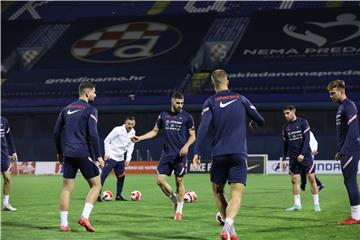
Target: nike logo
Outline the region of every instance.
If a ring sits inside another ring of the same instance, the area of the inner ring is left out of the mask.
[[[234,102],[238,100],[239,99],[234,99],[234,100],[224,103],[220,102],[220,108],[224,108]]]
[[[76,110],[72,111],[70,111],[70,108],[67,112],[68,115],[74,114],[75,113],[81,110],[81,109]]]
[[[260,166],[260,164],[256,164],[258,165],[251,166],[247,168],[247,171],[249,171],[259,166]]]

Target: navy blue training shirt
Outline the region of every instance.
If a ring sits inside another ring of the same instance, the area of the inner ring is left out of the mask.
[[[179,113],[167,112],[161,112],[158,117],[155,127],[156,128],[165,130],[165,139],[163,147],[162,154],[171,156],[175,156],[179,155],[181,148],[185,145],[188,140],[189,136],[189,131],[195,129],[194,125],[194,121],[191,115],[183,110]]]
[[[15,145],[10,131],[10,127],[8,121],[5,117],[1,116],[1,159],[4,160],[8,159],[9,158],[9,154],[11,154],[11,155],[16,152]]]
[[[100,143],[97,130],[97,121],[98,117],[97,110],[86,102],[85,100],[80,99],[64,107],[57,120],[54,131],[55,143],[56,143],[57,153],[67,157],[94,157],[98,158],[101,157],[100,147]]]
[[[304,160],[302,162],[312,161],[313,159],[311,150],[310,145],[310,128],[309,124],[307,120],[298,117],[295,121],[290,121],[283,125],[282,130],[282,134],[284,142],[284,146],[283,159],[286,159],[286,156],[289,156],[290,162],[297,161],[297,158],[300,154],[304,156]]]
[[[246,131],[247,126],[246,121],[246,117],[247,115],[260,126],[264,125],[265,122],[263,118],[249,100],[245,97],[229,90],[224,90],[217,93],[206,100],[203,106],[202,117],[197,136],[197,139],[195,147],[195,154],[201,155],[202,148],[201,146],[205,141],[208,132],[211,131],[212,145],[212,156],[217,156],[229,154],[247,154]]]
[[[337,134],[338,140],[338,146],[337,150],[341,155],[345,155],[354,152],[360,151],[359,123],[358,116],[358,111],[356,106],[353,101],[347,98],[342,102],[339,105],[336,117]]]

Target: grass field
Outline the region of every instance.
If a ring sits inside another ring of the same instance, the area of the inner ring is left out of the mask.
[[[88,187],[82,177],[78,176],[75,190],[73,194],[69,216],[69,221],[72,231],[64,233],[59,232],[59,213],[58,199],[62,182],[62,176],[14,176],[11,200],[12,205],[18,208],[17,212],[2,212],[1,221],[1,233],[2,239],[118,239],[122,240],[131,239],[180,239],[209,240],[218,239],[218,234],[221,229],[215,222],[216,209],[210,187],[209,175],[186,175],[185,182],[188,190],[194,190],[198,196],[198,201],[184,206],[184,219],[180,222],[174,222],[172,205],[156,185],[154,175],[127,175],[123,194],[128,198],[131,191],[139,189],[142,193],[142,200],[138,202],[129,201],[125,202],[111,201],[96,204],[91,216],[92,223],[96,227],[97,233],[88,233],[76,223],[82,211],[84,200]],[[320,179],[327,185],[320,195],[322,212],[316,213],[312,211],[312,199],[308,187],[306,192],[302,194],[302,200],[303,210],[296,212],[287,212],[283,210],[293,204],[289,176],[273,176],[249,175],[247,188],[244,195],[241,211],[235,222],[239,239],[360,239],[360,225],[344,226],[339,226],[335,223],[349,216],[349,206],[346,193],[342,181],[342,177],[338,175],[321,175]],[[109,176],[104,189],[115,192],[115,180],[114,176]]]

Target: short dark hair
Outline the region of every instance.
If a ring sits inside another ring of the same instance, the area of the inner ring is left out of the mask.
[[[177,99],[184,99],[184,95],[182,93],[178,92],[174,92],[172,95],[172,98]]]
[[[95,88],[95,84],[93,82],[86,80],[84,81],[82,81],[79,86],[79,95],[82,95],[86,92],[83,90],[87,89],[91,89]]]
[[[332,81],[328,84],[327,89],[329,91],[334,88],[346,89],[345,88],[345,82],[342,80],[334,80]]]
[[[284,107],[283,110],[283,111],[288,110],[292,111],[296,111],[296,110],[295,106],[291,105],[288,105]]]
[[[133,120],[131,121],[135,120],[135,117],[133,115],[128,115],[125,120],[125,121],[128,120]]]

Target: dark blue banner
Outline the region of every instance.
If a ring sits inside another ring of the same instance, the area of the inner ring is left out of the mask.
[[[188,17],[184,18],[164,17],[156,17],[148,18],[144,17],[120,18],[84,19],[73,24],[71,26],[57,43],[42,59],[35,67],[36,69],[52,68],[107,68],[114,67],[118,69],[122,67],[152,65],[159,67],[166,65],[171,65],[188,64],[191,58],[196,52],[200,46],[203,38],[214,19],[210,17]]]
[[[360,59],[360,8],[344,9],[333,9],[329,8],[318,10],[302,10],[270,11],[258,12],[251,17],[251,21],[239,46],[234,55],[232,62],[264,61],[268,62],[277,61],[282,61],[286,62],[291,61],[302,61],[309,64],[309,61],[345,61],[343,60],[354,61]]]

